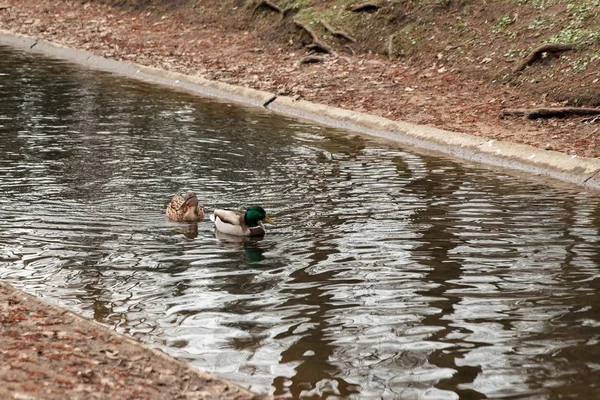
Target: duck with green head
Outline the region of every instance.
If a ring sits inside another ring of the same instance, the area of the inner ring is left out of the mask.
[[[268,216],[263,208],[259,206],[251,206],[244,212],[231,210],[215,209],[211,217],[215,225],[216,230],[223,233],[239,236],[261,236],[265,234],[265,229],[263,223],[275,224],[275,222]]]
[[[194,192],[187,192],[187,193],[175,195],[167,207],[166,214],[169,219],[173,221],[190,222],[196,222],[204,219],[204,212],[203,208],[199,203],[197,196]]]

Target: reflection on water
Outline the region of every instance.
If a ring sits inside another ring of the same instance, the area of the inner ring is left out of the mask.
[[[599,237],[600,217],[598,198],[575,190],[552,188],[441,158],[423,156],[353,136],[236,106],[207,101],[160,88],[0,49],[0,190],[0,277],[40,296],[56,302],[254,390],[295,398],[380,398],[475,399],[491,397],[530,398],[595,398],[600,390]],[[277,221],[260,240],[215,235],[209,221],[191,225],[165,222],[164,209],[172,194],[181,189],[194,190],[207,208],[262,204]]]

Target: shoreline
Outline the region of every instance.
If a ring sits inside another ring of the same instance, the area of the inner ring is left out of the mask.
[[[183,399],[256,400],[270,398],[255,393],[205,372],[185,362],[174,358],[160,350],[149,347],[133,339],[53,304],[37,298],[5,282],[0,281],[0,334],[2,344],[0,354],[2,365],[0,369],[0,398],[25,400],[102,399],[120,400],[141,399]]]
[[[529,145],[505,141],[490,140],[483,137],[400,121],[395,121],[374,115],[291,98],[263,91],[156,68],[115,60],[0,28],[0,45],[5,45],[16,49],[70,61],[89,68],[108,72],[224,101],[264,108],[277,113],[336,128],[344,129],[416,148],[483,164],[537,176],[545,177],[581,186],[596,191],[600,190],[600,159],[580,157],[556,151],[540,149]]]

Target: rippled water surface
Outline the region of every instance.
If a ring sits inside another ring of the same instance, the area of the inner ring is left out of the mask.
[[[310,125],[258,110],[217,102],[0,48],[0,277],[39,296],[62,305],[256,391],[298,398],[398,398],[403,399],[562,398],[595,399],[600,395],[599,198],[574,189],[553,187],[447,159],[422,155],[338,131]],[[195,189],[206,208],[262,204],[277,222],[263,239],[245,240],[215,236],[209,221],[191,225],[166,222],[163,212],[172,194],[182,189]]]

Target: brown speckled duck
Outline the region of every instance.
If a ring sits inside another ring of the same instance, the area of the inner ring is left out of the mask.
[[[197,198],[194,192],[186,192],[188,193],[175,195],[169,204],[166,211],[166,215],[171,221],[192,222],[196,222],[204,219],[204,211]]]

